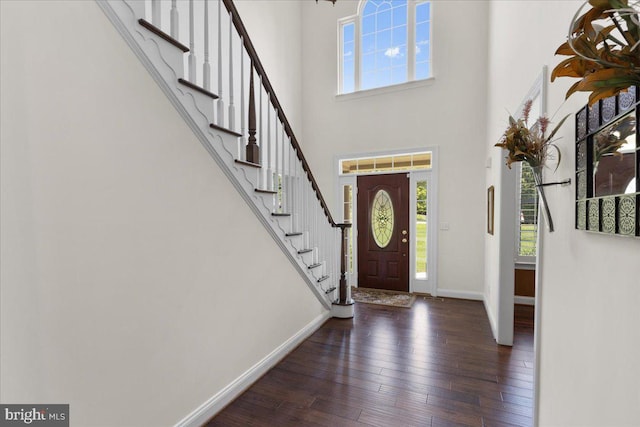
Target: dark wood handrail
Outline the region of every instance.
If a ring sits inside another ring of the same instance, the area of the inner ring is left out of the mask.
[[[263,85],[272,104],[276,110],[279,118],[284,127],[286,133],[289,138],[298,158],[301,162],[303,167],[330,224],[334,227],[338,227],[332,216],[313,174],[306,160],[299,144],[293,132],[290,124],[278,99],[251,40],[235,6],[232,0],[222,0],[225,7],[231,15],[233,23],[238,33],[242,38],[246,50],[253,64],[253,67],[261,78]]]

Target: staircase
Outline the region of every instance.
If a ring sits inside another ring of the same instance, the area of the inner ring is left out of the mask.
[[[173,0],[169,2],[157,0],[96,0],[100,6],[211,156],[224,172],[320,301],[336,317],[353,317],[353,304],[346,282],[346,242],[350,224],[337,224],[333,218],[239,15],[232,0]],[[188,39],[188,46],[180,41]]]

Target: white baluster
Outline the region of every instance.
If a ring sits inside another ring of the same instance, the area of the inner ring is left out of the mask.
[[[270,118],[271,114],[271,109],[268,105],[267,110],[267,122],[266,151],[266,190],[273,190],[275,177],[273,175],[272,163],[273,157],[271,153],[272,149],[271,132],[271,122]],[[276,212],[277,210],[277,201],[276,203]]]
[[[288,148],[289,156],[288,156],[287,179],[287,208],[292,214],[295,209],[294,205],[293,176],[293,153],[294,151],[292,145],[289,145]]]
[[[240,132],[241,134],[239,151],[240,151],[239,159],[245,159],[244,155],[245,149],[244,149],[246,142],[245,133],[246,129],[245,122],[245,92],[244,69],[244,40],[242,36],[240,38],[240,119],[241,127]]]
[[[190,48],[188,60],[189,68],[189,79],[192,83],[196,84],[196,67],[195,44],[195,32],[194,9],[194,0],[189,0],[189,27],[190,43],[189,48]]]
[[[228,127],[231,131],[235,129],[235,116],[234,95],[233,62],[233,18],[230,12],[229,17],[229,110]]]
[[[281,190],[279,184],[278,186],[279,181],[277,178],[279,175],[279,158],[280,160],[279,154],[280,146],[278,140],[278,134],[277,129],[276,127],[275,136],[276,137],[275,144],[275,157],[274,161],[275,165],[275,173],[276,179],[274,191],[278,191],[278,197],[280,198],[281,194]]]
[[[278,125],[277,112],[274,125],[275,147],[274,159],[275,157],[275,168],[276,186],[275,190],[278,191],[279,207],[283,213],[284,212],[283,187],[283,177],[281,172],[280,155],[282,148],[282,141],[279,135],[278,129]]]
[[[282,204],[283,212],[286,208],[286,199],[285,166],[283,161],[286,150],[286,139],[284,133],[283,127],[282,125],[279,137],[279,157],[278,161],[279,169],[278,173],[281,177],[281,190]],[[276,119],[279,124],[279,121],[276,117]]]
[[[303,231],[300,221],[300,211],[299,174],[299,170],[298,165],[300,164],[296,161],[294,164],[294,188],[295,194],[293,204],[293,209],[294,229],[299,232]]]
[[[319,221],[318,227],[319,225],[318,235],[319,247],[321,248],[319,261],[323,264],[319,271],[320,271],[319,276],[321,278],[324,274],[324,266],[326,259],[325,242],[324,227],[320,227],[320,223]],[[322,218],[322,215],[319,215],[319,220],[320,222]]]
[[[152,24],[156,27],[160,29],[161,29],[161,4],[160,0],[152,0],[151,2],[152,16]]]
[[[330,274],[329,272],[331,284],[335,283],[336,271],[336,263],[338,259],[337,252],[339,242],[339,238],[337,232],[340,229],[336,228],[333,228],[332,237],[332,252],[331,261],[332,259]],[[335,285],[331,285],[330,287],[337,286]]]
[[[319,260],[318,234],[317,225],[317,209],[315,197],[315,191],[313,190],[313,186],[311,186],[310,194],[311,198],[311,203],[312,215],[311,222],[312,234],[311,232],[312,238],[312,245],[314,248],[314,263],[317,263]]]
[[[309,220],[310,248],[314,249],[313,256],[313,262],[315,263],[316,256],[315,234],[314,219],[315,221],[315,207],[313,204],[313,190],[311,185],[307,185],[308,189],[308,200]]]
[[[314,249],[313,256],[313,261],[315,264],[317,257],[316,237],[315,222],[315,216],[314,193],[313,188],[310,180],[308,184],[309,191],[308,189],[309,195],[309,217],[310,239],[311,239],[310,246]]]
[[[209,0],[204,0],[204,53],[203,76],[203,88],[209,91],[211,90],[211,68],[209,58],[209,45],[210,41],[209,32]]]
[[[223,97],[222,74],[222,35],[221,4],[221,0],[218,0],[218,95],[219,96],[217,105],[218,107],[218,118],[217,116],[219,126],[224,127],[224,104]],[[262,145],[261,143],[258,145]]]
[[[307,227],[309,234],[309,248],[313,250],[313,222],[312,224],[313,212],[312,199],[311,195],[312,191],[308,179],[305,181],[305,185],[307,194],[307,202],[306,206],[307,214]],[[314,259],[314,254],[312,251],[312,263]]]
[[[265,155],[266,157],[265,148],[266,144],[264,144],[263,123],[263,112],[262,108],[263,102],[263,95],[262,97],[263,90],[262,81],[262,77],[260,77],[260,83],[258,87],[259,95],[259,106],[258,110],[259,124],[259,131],[258,129],[260,152],[260,164],[264,166],[265,165]],[[268,168],[263,167],[259,174],[261,178],[261,184],[263,189],[270,189],[265,185],[267,184],[266,175],[266,169]]]
[[[307,216],[309,235],[309,248],[314,249],[314,245],[313,214],[314,212],[312,202],[313,202],[312,197],[312,189],[308,180],[305,184],[307,191],[307,208],[306,208],[308,212]],[[315,254],[312,251],[312,261],[314,261]]]
[[[306,177],[306,171],[303,170],[302,191],[303,189],[303,218],[305,233],[305,248],[311,249],[311,241],[310,236],[311,232],[310,225],[310,219],[309,198],[309,192]]]
[[[285,179],[284,164],[285,154],[287,151],[287,140],[284,133],[284,124],[281,123],[280,127],[282,131],[282,134],[280,138],[280,154],[282,158],[280,162],[280,171],[282,190],[281,188],[282,196],[282,209],[284,212],[285,206],[285,202],[287,193],[287,189],[285,183]],[[278,120],[277,116],[275,120]]]
[[[177,7],[177,0],[172,0],[171,6],[170,17],[171,36],[177,40],[179,37],[179,15]]]
[[[303,219],[304,212],[302,178],[303,175],[301,162],[296,158],[297,177],[296,181],[297,181],[298,206],[297,210],[298,214],[298,226],[301,231],[305,231],[304,224],[304,217]]]
[[[340,268],[341,244],[341,228],[334,228],[334,254],[332,258],[334,262],[333,267],[332,278],[333,286],[338,287],[339,285]],[[346,264],[347,268],[348,270],[348,264]]]

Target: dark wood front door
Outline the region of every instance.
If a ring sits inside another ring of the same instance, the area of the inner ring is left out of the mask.
[[[357,221],[358,235],[358,285],[361,287],[402,291],[409,292],[409,179],[406,173],[389,175],[359,176],[357,181],[358,191],[357,201],[358,205]]]

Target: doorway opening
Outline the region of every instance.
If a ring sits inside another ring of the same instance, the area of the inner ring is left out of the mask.
[[[382,289],[398,290],[436,295],[437,261],[437,193],[436,176],[437,147],[413,151],[400,151],[340,157],[336,160],[338,181],[337,202],[343,217],[342,221],[353,224],[348,246],[347,279],[349,285]]]

